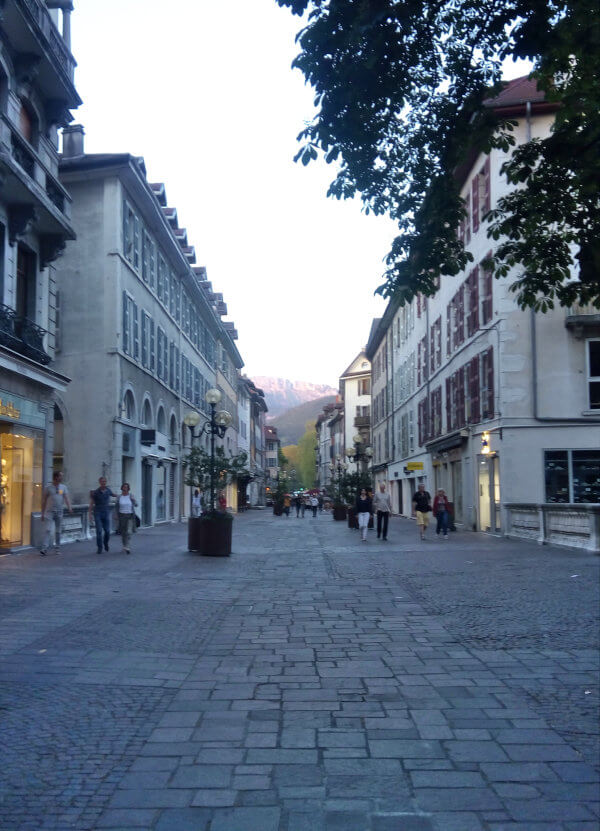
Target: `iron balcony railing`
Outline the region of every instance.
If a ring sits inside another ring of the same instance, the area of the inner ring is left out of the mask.
[[[46,365],[52,360],[44,348],[44,338],[47,333],[44,329],[25,317],[17,315],[13,308],[0,304],[0,344],[9,348],[37,362]]]

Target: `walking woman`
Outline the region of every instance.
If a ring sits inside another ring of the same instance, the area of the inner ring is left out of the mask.
[[[124,552],[128,555],[131,553],[130,548],[130,542],[131,534],[135,532],[135,514],[134,509],[137,503],[134,497],[130,492],[130,487],[128,483],[123,483],[121,487],[121,493],[118,497],[116,507],[117,511],[118,525],[122,540]]]
[[[373,511],[372,501],[368,496],[365,488],[363,488],[357,497],[356,502],[355,509],[358,519],[359,528],[361,533],[361,541],[366,542],[369,519]]]

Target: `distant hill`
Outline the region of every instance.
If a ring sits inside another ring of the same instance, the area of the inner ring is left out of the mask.
[[[336,399],[336,395],[329,395],[310,401],[304,403],[292,408],[277,416],[271,421],[271,425],[277,428],[282,447],[290,444],[295,445],[304,433],[306,421],[315,420],[326,404],[334,403]]]
[[[252,379],[257,386],[264,391],[266,402],[268,407],[267,420],[271,423],[273,419],[285,411],[307,402],[337,394],[337,390],[327,385],[315,384],[309,382],[291,381],[286,379],[260,376],[253,376]]]

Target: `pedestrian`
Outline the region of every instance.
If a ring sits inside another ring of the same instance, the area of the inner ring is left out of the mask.
[[[322,513],[324,504],[324,500],[323,495],[319,492],[318,499],[318,505],[319,513]]]
[[[65,505],[71,514],[73,513],[67,486],[62,482],[63,476],[62,471],[54,471],[52,478],[52,483],[45,488],[42,500],[41,517],[43,525],[43,540],[40,555],[45,556],[51,544],[52,530],[54,530],[54,553],[59,555],[61,538],[62,522]]]
[[[136,532],[135,514],[134,509],[137,506],[137,502],[131,493],[129,483],[123,483],[121,487],[121,493],[117,499],[116,506],[118,526],[122,541],[124,551],[128,555],[131,553],[130,548],[130,542],[131,534]]]
[[[318,506],[318,501],[317,496],[313,494],[310,498],[310,505],[312,509],[313,518],[316,518],[317,514]]]
[[[302,504],[302,500],[300,495],[298,494],[297,493],[294,499],[294,505],[296,509],[296,517],[299,518]]]
[[[196,517],[201,516],[202,512],[202,496],[199,490],[195,489],[192,499],[192,515]]]
[[[364,487],[357,497],[355,505],[355,510],[358,520],[358,524],[361,534],[361,542],[367,542],[367,532],[369,520],[373,510],[372,500],[368,497],[366,489]]]
[[[287,518],[289,518],[290,511],[291,505],[291,499],[289,494],[285,494],[284,496],[283,507],[283,511],[286,515]]]
[[[95,490],[90,492],[89,512],[88,512],[90,519],[93,513],[96,532],[97,553],[101,555],[103,546],[106,552],[109,552],[110,523],[110,507],[111,501],[116,496],[107,485],[107,479],[103,475],[99,479],[99,487]]]
[[[431,510],[431,499],[430,494],[425,490],[425,486],[422,482],[418,487],[417,491],[414,495],[412,500],[413,504],[413,510],[420,532],[421,541],[425,539],[425,532],[429,523],[429,513]]]
[[[434,499],[433,506],[433,513],[437,520],[436,534],[439,535],[441,530],[443,532],[444,539],[448,539],[449,510],[450,506],[444,490],[443,488],[439,488]]]
[[[377,539],[381,537],[383,541],[387,541],[388,526],[389,518],[392,509],[389,494],[387,494],[385,484],[381,483],[379,487],[379,492],[375,494],[373,502],[377,515]]]
[[[301,506],[302,518],[304,518],[308,502],[308,496],[303,494],[302,497],[302,502]]]

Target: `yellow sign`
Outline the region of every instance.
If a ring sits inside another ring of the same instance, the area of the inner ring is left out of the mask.
[[[408,462],[405,466],[407,470],[423,470],[424,468],[423,462]]]
[[[10,417],[8,418],[20,419],[21,413],[14,405],[10,400],[6,404],[0,398],[0,415]]]

